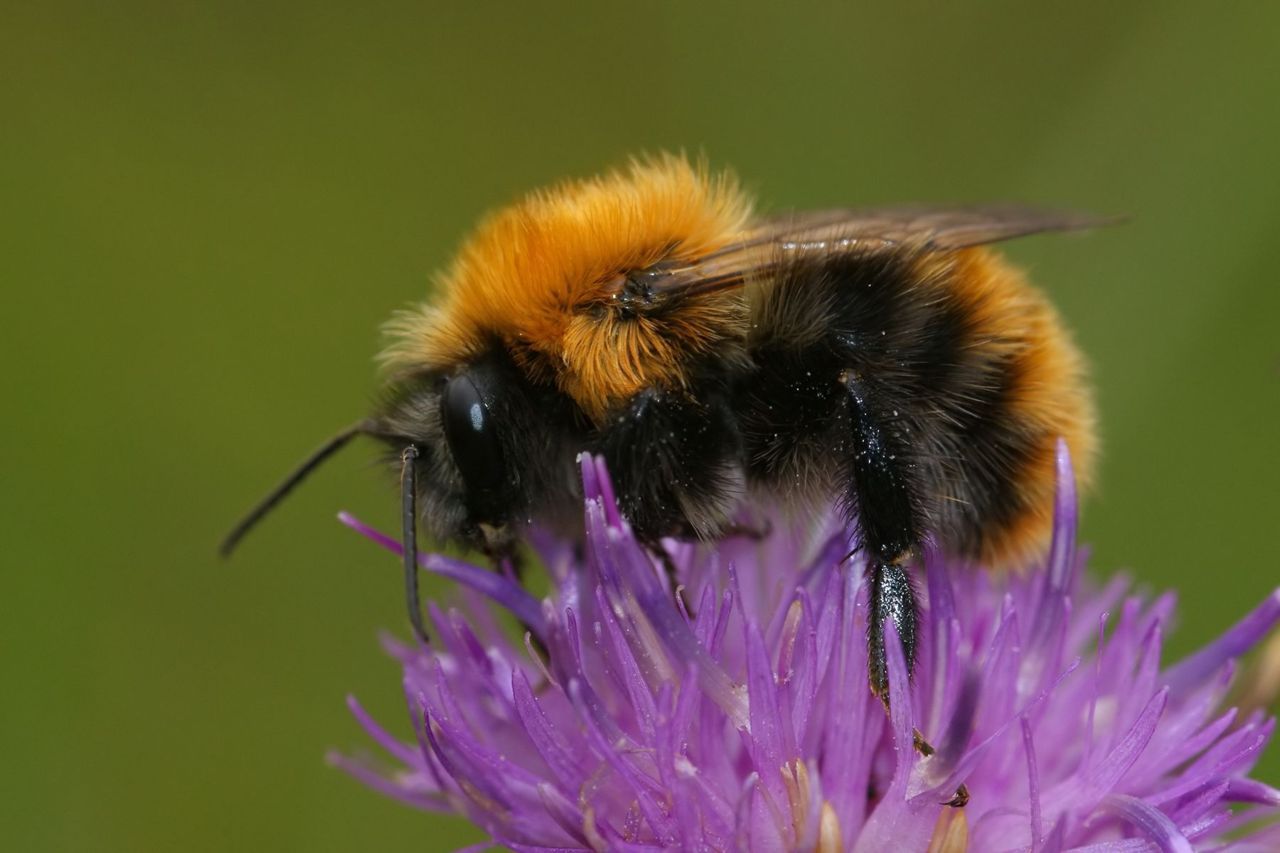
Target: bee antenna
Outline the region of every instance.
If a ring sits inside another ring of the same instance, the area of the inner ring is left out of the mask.
[[[402,492],[402,551],[406,600],[410,621],[418,637],[425,643],[429,638],[423,622],[420,602],[416,539],[417,512],[416,507],[416,460],[419,450],[413,445],[407,445],[402,452],[401,488]]]
[[[300,483],[319,466],[357,435],[375,433],[375,426],[371,421],[363,420],[343,430],[329,439],[302,462],[240,520],[223,540],[219,548],[219,554],[225,558],[230,556],[242,538]]]

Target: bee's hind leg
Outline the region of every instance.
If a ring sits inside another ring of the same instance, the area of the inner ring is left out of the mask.
[[[885,639],[886,625],[892,622],[903,652],[909,677],[914,670],[918,620],[914,593],[907,573],[899,563],[875,559],[868,567],[869,585],[868,647],[869,677],[871,689],[887,708],[889,704],[889,680],[887,650]]]
[[[869,680],[872,691],[889,709],[890,689],[885,629],[891,622],[901,646],[909,678],[914,669],[919,630],[916,596],[906,568],[923,541],[921,502],[912,477],[909,447],[892,418],[886,418],[877,403],[875,387],[860,380],[852,371],[843,376],[852,440],[848,448],[849,491],[846,502],[854,512],[861,545],[868,555],[869,616],[867,636]],[[926,758],[936,752],[919,730],[912,731],[915,750]],[[969,801],[969,789],[962,784],[945,804],[961,808]]]
[[[910,445],[904,434],[909,426],[888,415],[898,411],[881,399],[886,393],[851,370],[841,374],[849,433],[844,449],[846,493],[845,504],[851,523],[856,527],[859,545],[867,557],[867,578],[869,590],[868,638],[869,678],[872,691],[888,706],[889,700],[889,676],[884,633],[886,625],[892,621],[904,654],[908,676],[914,668],[917,633],[917,612],[915,595],[906,567],[923,539],[921,502],[914,476]]]
[[[967,785],[962,783],[956,789],[951,798],[941,804],[953,808],[964,808],[970,800],[970,793]],[[926,758],[932,756],[937,752],[934,748],[924,737],[918,729],[913,729],[913,746],[920,755]]]

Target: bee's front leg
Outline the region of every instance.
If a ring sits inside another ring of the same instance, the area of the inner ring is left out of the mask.
[[[599,433],[598,450],[604,456],[615,487],[619,507],[637,537],[659,558],[669,563],[659,542],[663,537],[706,536],[723,528],[736,508],[741,486],[741,439],[727,399],[715,388],[701,388],[689,393],[651,389],[641,391],[611,414]]]

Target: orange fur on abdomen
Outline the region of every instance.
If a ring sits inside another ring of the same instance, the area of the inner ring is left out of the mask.
[[[1097,447],[1094,403],[1087,383],[1084,361],[1056,311],[1043,294],[996,252],[988,249],[971,249],[949,255],[924,256],[922,266],[949,265],[946,274],[922,277],[946,283],[957,299],[967,303],[973,324],[970,340],[972,348],[993,357],[1011,383],[1004,415],[1036,437],[1037,450],[1013,477],[1018,507],[1009,519],[982,525],[982,534],[969,555],[993,566],[1017,565],[1044,551],[1052,522],[1056,476],[1056,445],[1059,437],[1066,440],[1079,486],[1087,488],[1093,477]]]

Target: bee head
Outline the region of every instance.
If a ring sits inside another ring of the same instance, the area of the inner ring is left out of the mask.
[[[583,442],[584,419],[566,397],[548,386],[535,386],[515,367],[505,350],[497,346],[488,354],[450,370],[427,369],[399,374],[389,380],[373,415],[339,432],[306,458],[240,520],[219,546],[224,557],[230,555],[242,538],[316,468],[356,437],[363,434],[385,442],[403,483],[413,484],[410,505],[434,539],[458,543],[494,555],[508,553],[535,509],[542,520],[572,524],[579,506],[575,457]]]
[[[533,387],[499,348],[489,355],[449,372],[434,371],[393,378],[373,420],[378,425],[375,434],[389,445],[399,466],[404,447],[416,447],[417,456],[405,464],[414,464],[419,513],[426,529],[437,539],[454,541],[492,553],[507,551],[534,508],[567,503],[575,489],[572,461],[573,443],[568,434],[574,421],[561,394]]]

